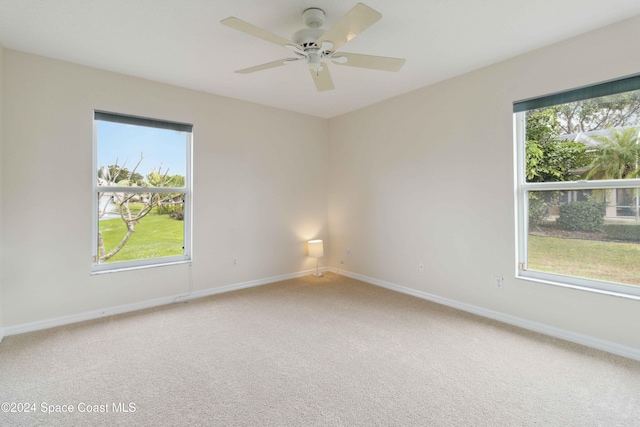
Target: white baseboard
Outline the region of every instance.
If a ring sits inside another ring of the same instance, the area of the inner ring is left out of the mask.
[[[359,274],[346,271],[341,269],[339,274],[371,284],[399,292],[471,313],[525,329],[551,336],[635,360],[640,361],[640,349],[622,345],[590,336],[569,331],[533,321],[460,302],[376,279]],[[336,268],[330,266],[329,271],[337,272]]]
[[[263,285],[280,281],[301,277],[315,273],[317,269],[315,269],[255,280],[227,285],[225,286],[201,290],[128,304],[95,310],[85,312],[56,318],[0,328],[0,342],[3,336],[13,335],[56,327],[95,319],[174,303],[242,289]],[[327,267],[321,268],[319,269],[327,272]]]

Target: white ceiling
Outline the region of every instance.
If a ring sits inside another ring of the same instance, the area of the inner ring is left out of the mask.
[[[0,43],[5,47],[189,88],[325,118],[330,118],[510,57],[640,14],[640,0],[366,0],[365,4],[380,12],[384,18],[339,50],[347,52],[406,58],[406,65],[397,73],[329,65],[336,90],[318,93],[304,64],[298,63],[246,75],[234,74],[236,70],[292,56],[288,50],[221,25],[219,21],[232,15],[288,39],[295,31],[304,28],[300,14],[308,7],[323,8],[327,15],[326,29],[354,6],[358,0],[0,0]]]

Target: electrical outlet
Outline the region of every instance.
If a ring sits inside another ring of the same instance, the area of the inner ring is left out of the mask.
[[[494,283],[496,288],[502,290],[504,289],[504,281],[503,277],[498,276],[494,276]]]
[[[346,256],[349,257],[351,256],[351,249],[347,249],[346,252]]]
[[[233,267],[237,267],[238,265],[238,258],[236,257],[232,257],[232,265]]]
[[[342,260],[340,260],[340,265],[344,265],[344,261]]]
[[[424,263],[420,262],[418,268],[420,273],[424,273],[425,270]]]

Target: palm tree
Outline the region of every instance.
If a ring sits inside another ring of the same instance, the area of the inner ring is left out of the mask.
[[[593,148],[593,158],[586,175],[586,179],[616,179],[635,178],[640,175],[639,161],[640,159],[640,147],[638,137],[638,128],[634,127],[630,127],[620,131],[612,127],[610,136],[593,136],[592,138],[600,143]]]
[[[586,174],[586,179],[617,179],[638,178],[640,175],[640,151],[639,128],[635,127],[630,127],[620,131],[614,128],[610,128],[610,135],[606,136],[599,135],[591,137],[599,142],[593,149],[593,158]],[[636,222],[640,222],[640,195],[637,190],[634,190],[636,204],[635,202]]]

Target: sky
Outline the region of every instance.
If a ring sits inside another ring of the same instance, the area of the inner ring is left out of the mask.
[[[136,171],[144,176],[161,166],[163,174],[168,171],[168,175],[186,175],[186,147],[188,133],[170,130],[103,121],[97,120],[97,164],[99,169],[103,166],[117,164],[123,166],[126,161],[125,167],[131,171],[139,160],[142,152],[144,158]]]

